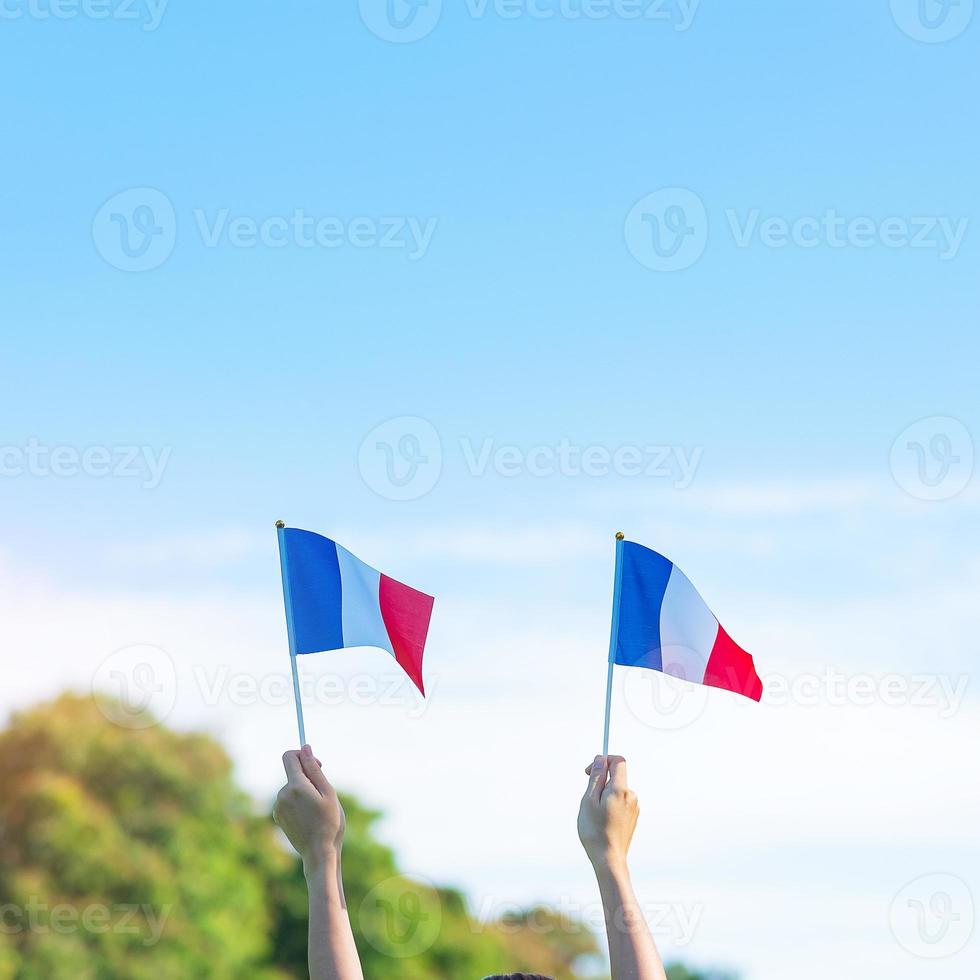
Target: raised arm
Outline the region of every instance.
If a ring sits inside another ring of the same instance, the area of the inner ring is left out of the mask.
[[[273,814],[276,821],[302,858],[309,896],[309,970],[311,980],[364,980],[348,916],[342,881],[341,856],[346,817],[336,794],[308,745],[300,751],[288,751],[282,756],[288,782],[279,792]]]
[[[633,889],[627,863],[627,855],[639,814],[637,796],[628,788],[625,758],[617,756],[597,757],[587,771],[589,783],[581,803],[578,821],[579,836],[595,871],[603,904],[610,959],[612,980],[666,980],[666,973]]]

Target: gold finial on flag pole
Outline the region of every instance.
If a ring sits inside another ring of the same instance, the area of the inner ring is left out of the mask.
[[[281,520],[277,520],[275,525],[277,529],[282,529],[286,527],[285,523]]]
[[[625,535],[623,531],[618,531],[616,534],[616,539],[617,541],[621,541],[625,539]]]

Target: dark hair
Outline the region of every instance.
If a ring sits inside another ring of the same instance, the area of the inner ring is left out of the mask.
[[[484,978],[484,980],[551,980],[553,979],[536,974],[513,973],[515,974],[499,975],[499,974]]]

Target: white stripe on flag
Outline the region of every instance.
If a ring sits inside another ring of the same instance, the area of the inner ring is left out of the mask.
[[[703,682],[706,666],[718,632],[718,623],[690,581],[675,564],[669,576],[661,608],[660,627],[663,671],[686,680],[699,683]]]
[[[380,573],[362,561],[338,544],[337,550],[342,586],[342,625],[344,646],[373,646],[394,653],[381,613],[379,598]]]

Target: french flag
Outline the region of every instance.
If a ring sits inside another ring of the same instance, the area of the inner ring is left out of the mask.
[[[620,570],[618,628],[614,648],[614,662],[619,665],[643,667],[664,672],[685,680],[735,692],[757,701],[761,700],[763,685],[757,674],[752,657],[732,640],[684,573],[664,556],[639,544],[624,541]]]
[[[295,654],[307,654],[350,647],[372,646],[389,652],[424,696],[422,669],[423,655],[434,599],[387,576],[368,565],[331,539],[306,530],[284,527],[280,532],[281,538],[283,583],[291,645]]]

